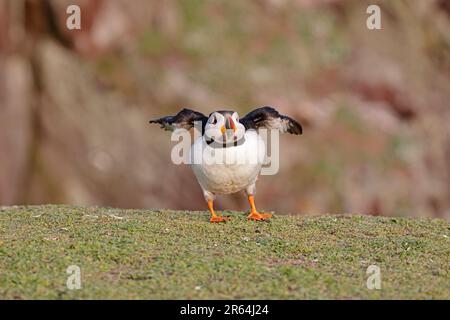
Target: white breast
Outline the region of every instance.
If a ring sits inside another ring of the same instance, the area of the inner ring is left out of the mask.
[[[213,148],[206,143],[203,137],[198,138],[191,147],[190,156],[192,169],[199,183],[203,189],[217,194],[225,194],[234,193],[242,190],[255,183],[264,161],[265,153],[265,147],[264,142],[260,136],[253,130],[249,130],[244,134],[245,142],[237,146],[222,148]]]

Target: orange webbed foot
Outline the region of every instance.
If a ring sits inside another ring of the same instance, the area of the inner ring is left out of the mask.
[[[248,220],[257,221],[266,221],[272,217],[272,214],[264,213],[259,213],[256,208],[254,201],[254,196],[250,194],[249,196],[248,194],[248,200],[251,208],[249,216],[247,218]]]
[[[272,217],[272,214],[265,213],[251,212],[247,218],[248,220],[255,221],[266,221]]]
[[[217,216],[213,208],[213,201],[211,200],[209,200],[207,201],[209,210],[211,214],[210,222],[212,223],[216,223],[225,222],[230,219],[228,218],[230,217]]]
[[[215,217],[211,217],[210,220],[211,223],[216,223],[225,222],[229,220],[230,218],[228,217],[214,216]]]

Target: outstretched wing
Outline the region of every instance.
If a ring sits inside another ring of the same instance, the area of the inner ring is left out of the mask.
[[[158,119],[150,120],[149,123],[156,123],[161,125],[164,130],[174,131],[176,129],[182,128],[187,130],[191,129],[197,121],[202,123],[202,132],[205,126],[208,119],[205,115],[199,112],[184,108],[177,114],[173,116],[166,116]]]
[[[302,126],[298,122],[287,116],[279,114],[279,112],[273,108],[269,106],[265,106],[254,110],[249,113],[244,117],[239,120],[244,125],[246,129],[258,129],[262,127],[270,129],[278,130],[283,133],[287,132],[293,134],[298,135],[302,134]]]

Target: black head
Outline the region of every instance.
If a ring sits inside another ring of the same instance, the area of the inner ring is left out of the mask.
[[[213,112],[208,116],[211,116],[214,112],[215,114],[215,112],[223,115],[224,117],[231,116],[235,113],[235,111],[225,110],[220,110],[218,111]]]

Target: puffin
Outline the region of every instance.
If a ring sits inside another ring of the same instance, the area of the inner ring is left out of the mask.
[[[256,182],[266,158],[266,150],[264,141],[260,134],[260,129],[277,130],[281,133],[288,133],[296,135],[301,135],[303,131],[301,124],[290,117],[279,113],[276,109],[270,106],[263,106],[255,109],[241,118],[236,111],[224,110],[215,111],[207,116],[200,112],[185,108],[173,116],[166,116],[148,121],[158,125],[165,130],[172,131],[181,129],[188,130],[195,127],[202,133],[194,141],[190,148],[189,157],[191,167],[201,189],[211,215],[210,222],[215,223],[226,222],[231,217],[221,216],[215,212],[213,204],[217,195],[231,194],[244,191],[250,206],[250,212],[247,219],[254,221],[266,221],[271,218],[272,214],[259,212],[256,208],[254,198],[256,190]]]

